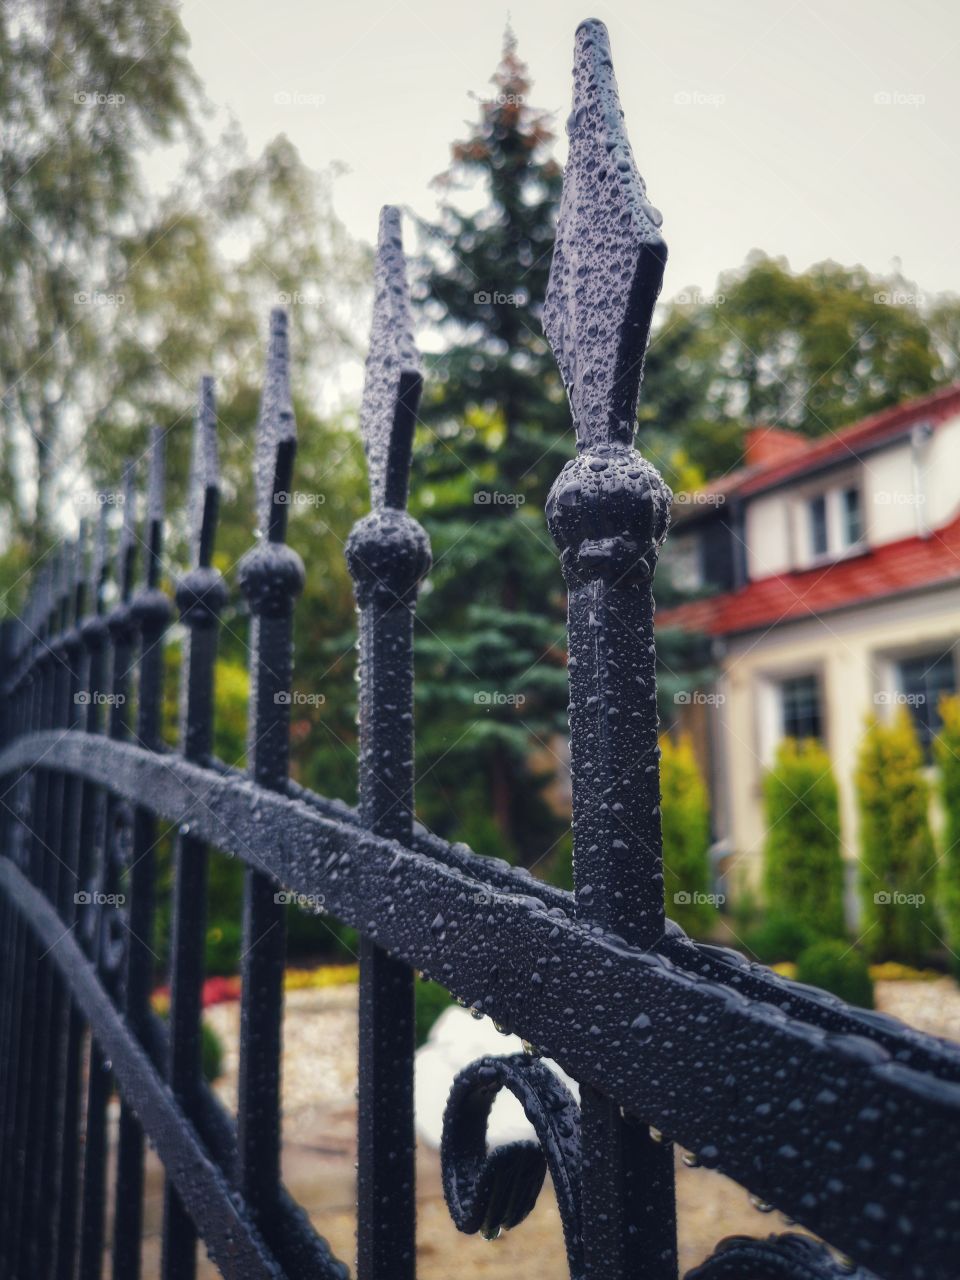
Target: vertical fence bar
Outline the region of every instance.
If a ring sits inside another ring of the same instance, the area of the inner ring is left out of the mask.
[[[81,1016],[73,1012],[67,1054],[68,1079],[75,1079],[73,1088],[68,1084],[61,1180],[61,1209],[56,1258],[56,1276],[74,1275],[82,1203],[81,1154],[85,1168],[88,1154],[96,1146],[97,1132],[91,1140],[86,1113],[81,1118],[82,1068],[85,1029]],[[103,731],[103,711],[101,702],[91,696],[91,691],[105,688],[109,633],[105,610],[104,591],[108,572],[106,495],[101,495],[92,555],[87,566],[87,583],[80,606],[81,667],[78,682],[78,707],[81,727],[92,736]],[[103,838],[106,799],[100,786],[83,781],[80,790],[80,812],[74,916],[79,939],[92,963],[97,961],[96,915],[92,905],[83,901],[95,891],[99,849]],[[91,1043],[89,1061],[91,1070],[94,1064],[94,1049]],[[87,1080],[87,1096],[89,1101],[91,1080]]]
[[[0,1254],[5,1270],[12,1270],[14,1265],[13,1200],[11,1189],[16,1173],[14,1146],[18,1098],[17,1087],[21,1051],[20,1030],[26,962],[26,926],[20,914],[11,908],[9,956],[9,996],[5,1017],[6,1041],[2,1132],[0,1139],[2,1158],[0,1165]],[[28,596],[19,627],[18,664],[12,695],[11,723],[16,734],[29,730],[32,699],[34,642],[37,619],[37,590],[36,586]],[[10,790],[13,801],[10,855],[21,870],[26,870],[28,829],[28,805],[31,782],[28,770],[19,772]]]
[[[176,597],[182,621],[187,630],[181,675],[180,740],[185,759],[206,764],[212,752],[214,671],[217,649],[219,616],[228,596],[222,577],[212,564],[219,500],[219,475],[213,378],[201,379],[199,404],[194,426],[191,484],[191,569],[178,583]],[[173,901],[169,1064],[169,1083],[186,1116],[198,1123],[202,1082],[201,1031],[208,860],[206,844],[182,830],[176,841]],[[193,1280],[196,1270],[196,1228],[169,1179],[165,1191],[162,1261],[162,1280]]]
[[[38,1005],[44,998],[45,973],[41,971],[42,950],[32,936],[27,934],[21,1021],[17,1105],[13,1151],[14,1179],[11,1189],[13,1252],[19,1270],[27,1275],[33,1268],[33,1240],[30,1233],[28,1187],[33,1179],[36,1151],[31,1139],[33,1108],[37,1103],[36,1090],[39,1058],[45,1029]],[[53,721],[55,680],[53,642],[58,615],[59,550],[44,573],[32,692],[31,724],[37,730],[50,728]],[[34,885],[42,889],[48,854],[47,831],[47,799],[51,781],[51,771],[38,767],[30,773],[31,789],[27,873]]]
[[[28,1190],[28,1230],[34,1239],[33,1264],[37,1276],[46,1277],[51,1271],[57,1212],[56,1175],[63,1120],[62,1102],[69,1003],[65,985],[51,960],[45,966],[43,989],[37,1008],[43,1027],[43,1040],[39,1055],[36,1088],[38,1111],[33,1139],[37,1152],[34,1176]],[[56,635],[53,645],[55,691],[52,727],[68,730],[74,718],[74,694],[78,641],[73,625],[76,584],[80,551],[78,544],[68,544],[63,551],[58,597]],[[67,805],[75,790],[70,777],[58,770],[51,778],[47,808],[47,848],[45,861],[44,892],[64,920],[64,899],[70,880],[72,833],[65,823]]]
[[[159,585],[162,567],[164,504],[164,440],[160,427],[153,427],[150,432],[146,526],[144,544],[144,587],[132,598],[131,615],[140,639],[136,737],[139,747],[155,752],[160,750],[163,679],[163,639],[171,614],[171,604]],[[126,885],[129,898],[123,1007],[128,1027],[143,1043],[149,1043],[148,1026],[155,955],[153,950],[156,820],[150,809],[139,805],[134,810],[132,860]],[[135,1280],[139,1276],[143,1211],[144,1135],[137,1117],[125,1102],[121,1106],[118,1147],[113,1254],[114,1280]]]
[[[548,524],[560,551],[568,592],[570,723],[573,781],[575,894],[578,915],[640,947],[653,947],[663,935],[664,917],[652,584],[658,551],[668,525],[671,493],[658,474],[632,447],[644,352],[666,259],[659,212],[649,204],[626,137],[605,26],[593,20],[577,28],[569,154],[543,323],[570,398],[579,452],[556,480],[547,503]],[[585,1265],[590,1280],[669,1279],[677,1274],[672,1147],[653,1143],[647,1130],[592,1088],[582,1089],[582,1179]]]
[[[7,1191],[11,1162],[11,1123],[14,1111],[14,1084],[17,1048],[15,1034],[21,963],[21,938],[19,913],[10,905],[6,911],[4,936],[5,978],[0,1049],[3,1090],[0,1096],[0,1262],[5,1270],[10,1268],[9,1206]],[[23,730],[24,687],[30,599],[28,595],[24,608],[13,626],[13,666],[4,703],[4,732],[11,741]],[[8,835],[3,854],[17,864],[21,837],[20,808],[23,790],[23,775],[19,772],[6,789],[4,796],[4,817]]]
[[[290,485],[296,446],[296,430],[289,381],[288,316],[280,307],[271,312],[268,358],[258,424],[256,455],[258,540],[241,562],[238,579],[251,611],[251,678],[247,767],[256,785],[277,791],[285,789],[288,780],[293,608],[305,580],[301,558],[285,544]],[[285,946],[285,920],[275,881],[267,873],[249,869],[245,871],[238,1124],[238,1184],[256,1221],[270,1238],[278,1200],[280,1172],[280,1074]]]
[[[398,209],[386,207],[380,215],[375,302],[361,416],[371,490],[371,513],[354,527],[346,547],[360,612],[360,810],[364,825],[380,835],[410,844],[413,826],[414,748],[413,725],[413,621],[418,585],[430,566],[429,542],[423,529],[406,511],[412,440],[422,382],[419,359],[413,340]],[[415,1151],[413,1119],[414,996],[412,972],[365,936],[361,939],[358,1141],[358,1280],[411,1280],[415,1273]]]
[[[54,1215],[52,1229],[47,1234],[40,1275],[58,1276],[65,1274],[58,1261],[62,1244],[72,1261],[75,1235],[80,1073],[80,1051],[83,1021],[65,989],[61,998],[56,1056],[58,1064],[53,1124],[58,1137],[51,1151],[47,1178],[43,1190],[43,1201]],[[65,655],[70,671],[70,692],[67,725],[72,731],[84,728],[84,707],[80,697],[89,667],[81,628],[85,616],[88,526],[85,520],[81,521],[73,568],[71,626],[65,641]],[[72,773],[66,777],[60,841],[64,860],[58,896],[58,911],[67,928],[74,928],[77,917],[83,781]]]
[[[109,1066],[95,1040],[90,1046],[79,1255],[79,1280],[101,1280],[105,1224],[104,1215],[107,1151],[107,1110],[112,1084]],[[130,671],[137,632],[130,606],[134,581],[136,529],[134,467],[130,463],[124,468],[123,519],[116,560],[118,600],[106,618],[112,661],[110,678],[108,735],[122,741],[129,735],[127,707],[130,687]],[[100,866],[93,868],[94,901],[86,904],[93,933],[92,944],[100,977],[112,998],[116,999],[124,942],[123,925],[105,899],[119,891],[116,843],[119,834],[116,829],[123,811],[117,800],[101,794],[97,805],[94,845]],[[91,702],[103,692],[90,689]]]

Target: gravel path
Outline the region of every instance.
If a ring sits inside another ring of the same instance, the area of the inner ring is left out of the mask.
[[[356,1037],[356,988],[351,986],[288,992],[284,1033],[283,1093],[284,1105],[284,1176],[291,1193],[303,1204],[338,1256],[353,1264],[354,1232]],[[441,1197],[438,1154],[422,1146],[418,1152],[418,1280],[447,1280],[455,1268],[457,1280],[514,1280],[519,1273],[560,1280],[567,1276],[558,1212],[548,1186],[533,1213],[520,1227],[491,1243],[456,1232]],[[779,1214],[761,1215],[750,1205],[745,1191],[715,1172],[684,1167],[677,1156],[677,1182],[681,1248],[681,1274],[709,1254],[724,1235],[742,1233],[761,1235],[787,1227]],[[877,1007],[929,1033],[960,1040],[960,991],[949,978],[930,982],[882,982],[877,984]],[[225,1072],[216,1089],[231,1108],[236,1104],[238,1004],[215,1005],[206,1014],[225,1043]],[[144,1280],[158,1276],[159,1230],[163,1179],[154,1165],[148,1179],[147,1223],[152,1235],[145,1241]],[[213,1280],[216,1271],[208,1264],[200,1267],[202,1280]]]

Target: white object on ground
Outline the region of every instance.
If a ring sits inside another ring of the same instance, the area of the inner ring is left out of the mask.
[[[474,1060],[487,1056],[503,1056],[523,1052],[520,1037],[498,1033],[489,1017],[477,1020],[464,1008],[453,1006],[443,1012],[432,1027],[427,1041],[415,1054],[415,1100],[417,1137],[435,1149],[440,1147],[444,1109],[455,1075]],[[487,1128],[488,1150],[517,1140],[535,1140],[535,1134],[520,1104],[508,1090],[502,1089],[494,1103]],[[579,1102],[578,1085],[552,1060],[543,1057],[543,1062],[560,1078]]]

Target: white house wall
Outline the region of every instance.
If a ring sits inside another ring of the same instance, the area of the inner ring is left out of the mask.
[[[940,425],[919,448],[915,466],[913,446],[907,439],[823,476],[802,477],[794,484],[748,500],[744,517],[750,579],[755,580],[796,569],[809,563],[806,500],[820,489],[860,483],[866,540],[870,546],[878,546],[941,527],[955,517],[960,507],[956,478],[960,470],[960,415]],[[827,519],[839,518],[832,503]]]
[[[750,501],[746,507],[745,539],[748,550],[750,578],[755,579],[788,571],[792,568],[791,503],[785,500],[783,492],[776,492],[766,496],[761,496]]]

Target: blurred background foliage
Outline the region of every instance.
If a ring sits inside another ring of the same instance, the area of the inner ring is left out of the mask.
[[[208,138],[209,108],[189,61],[187,40],[173,0],[38,7],[15,1],[0,10],[0,115],[4,201],[0,213],[0,372],[4,387],[0,444],[0,584],[5,612],[19,610],[30,570],[89,508],[91,494],[117,485],[122,458],[140,455],[152,422],[167,433],[170,586],[185,564],[185,505],[191,423],[199,375],[216,375],[223,488],[217,562],[232,587],[217,670],[216,752],[228,765],[243,768],[247,693],[247,623],[234,569],[253,538],[252,451],[268,308],[290,307],[299,448],[289,536],[310,570],[296,619],[296,689],[312,697],[294,708],[292,773],[304,785],[353,802],[356,788],[355,610],[342,552],[349,528],[368,506],[354,380],[371,304],[371,251],[347,232],[335,213],[336,169],[314,173],[282,134],[253,157],[236,129]],[[561,189],[554,120],[532,105],[531,78],[508,30],[489,92],[439,178],[440,213],[408,235],[413,289],[427,357],[427,379],[415,449],[412,508],[433,540],[434,570],[422,593],[417,626],[417,814],[432,830],[569,886],[571,856],[566,748],[565,592],[542,512],[549,486],[574,449],[567,404],[540,322]],[[691,488],[739,463],[748,427],[773,422],[812,436],[955,379],[960,303],[950,296],[922,300],[908,280],[826,262],[799,273],[759,252],[721,277],[710,297],[691,289],[662,305],[647,361],[637,443],[676,486]],[[709,886],[707,798],[688,744],[665,744],[664,805],[668,892]],[[212,870],[209,969],[226,973],[236,964],[239,942],[239,867],[218,856]],[[355,939],[331,920],[294,913],[290,949],[299,955],[349,955]],[[163,145],[181,158],[165,191],[150,191],[143,175],[144,156]],[[168,643],[166,732],[174,745],[181,635],[175,625]],[[711,931],[715,908],[692,902],[680,915],[693,931]],[[663,639],[667,667],[691,660]]]

